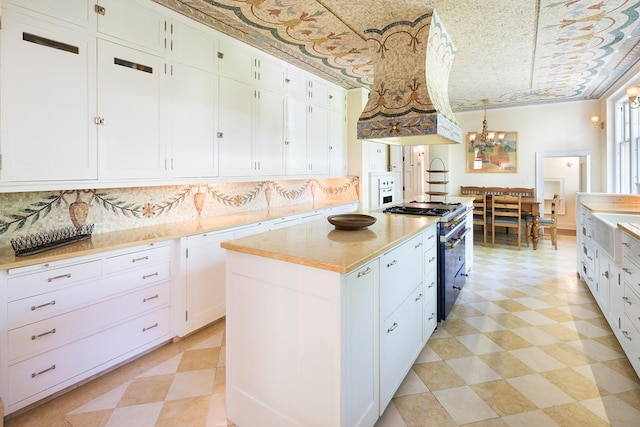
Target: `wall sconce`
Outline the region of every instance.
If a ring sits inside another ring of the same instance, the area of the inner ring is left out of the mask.
[[[638,95],[640,90],[640,86],[631,86],[626,88],[626,92],[629,99],[629,107],[633,109],[637,109],[640,105],[640,100],[638,99]]]
[[[592,116],[591,119],[591,123],[594,128],[597,128],[604,129],[604,122],[600,122],[600,120],[599,116]]]

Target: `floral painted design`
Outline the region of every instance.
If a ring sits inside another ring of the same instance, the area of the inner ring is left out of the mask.
[[[274,207],[330,201],[346,202],[359,201],[359,177],[230,183],[98,190],[67,190],[54,193],[41,192],[25,193],[0,193],[0,246],[8,245],[12,237],[71,226],[78,228],[91,223],[95,224],[95,232],[113,231],[142,226],[176,222],[218,215],[224,215],[253,210],[267,209]]]

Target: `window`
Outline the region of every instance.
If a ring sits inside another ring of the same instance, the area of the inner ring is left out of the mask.
[[[638,146],[640,145],[640,111],[637,109],[630,109],[628,105],[628,99],[625,97],[616,103],[615,114],[615,185],[614,191],[617,193],[637,193],[635,183],[640,182],[638,178],[638,167],[640,163]]]

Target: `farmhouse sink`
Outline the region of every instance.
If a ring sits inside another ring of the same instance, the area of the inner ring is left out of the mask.
[[[612,257],[619,266],[622,262],[622,230],[617,227],[617,223],[640,223],[640,213],[636,214],[622,213],[593,213],[593,237],[596,243]]]

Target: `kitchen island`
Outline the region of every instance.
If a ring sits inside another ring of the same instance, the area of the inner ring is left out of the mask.
[[[369,213],[378,220],[366,229],[353,231],[337,230],[324,219],[222,243],[227,252],[227,417],[236,424],[243,426],[372,426],[384,410],[436,326],[436,218]]]

